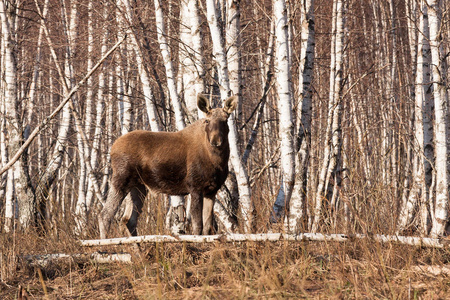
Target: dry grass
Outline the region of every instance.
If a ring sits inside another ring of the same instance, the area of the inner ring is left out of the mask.
[[[113,246],[100,249],[83,249],[78,247],[75,239],[65,235],[58,238],[39,238],[31,235],[1,236],[1,272],[0,299],[17,299],[20,285],[26,291],[29,299],[147,299],[161,298],[170,299],[275,299],[283,298],[330,299],[445,299],[450,293],[450,281],[446,273],[434,275],[414,266],[445,266],[450,258],[449,250],[424,249],[390,244],[386,245],[372,244],[364,240],[345,243],[328,243],[311,242],[293,243],[281,242],[221,244],[151,244],[141,245],[140,255],[135,254],[133,265],[81,263],[65,263],[38,269],[29,266],[19,258],[26,254],[61,253],[78,253],[101,250],[111,252],[134,251],[131,246]]]

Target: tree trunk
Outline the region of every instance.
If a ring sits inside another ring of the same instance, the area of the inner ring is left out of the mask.
[[[449,182],[448,163],[448,158],[447,131],[448,127],[447,108],[448,101],[447,96],[445,79],[444,75],[447,71],[444,67],[444,59],[442,54],[441,33],[441,0],[428,0],[429,10],[429,15],[430,42],[432,67],[433,89],[433,93],[435,108],[435,123],[434,127],[435,141],[435,159],[436,181],[436,200],[435,211],[431,233],[431,237],[437,237],[443,235],[448,218],[448,203],[449,199],[448,186]]]
[[[297,128],[296,145],[296,175],[295,182],[289,208],[289,218],[288,227],[290,232],[297,233],[302,229],[307,230],[306,213],[307,189],[307,177],[311,144],[311,121],[312,99],[312,90],[311,86],[313,73],[315,44],[315,35],[314,0],[304,1],[301,10],[302,23],[301,32],[301,49],[299,75],[299,90],[301,93],[297,111],[297,120],[298,124]]]
[[[229,130],[230,155],[230,162],[236,174],[238,185],[241,209],[245,232],[250,232],[253,228],[253,212],[254,214],[253,204],[251,201],[251,194],[247,171],[240,158],[238,146],[238,134],[236,126],[235,117],[234,112],[228,119]],[[218,22],[218,14],[216,8],[215,0],[207,0],[207,18],[213,42],[213,52],[215,59],[219,80],[219,86],[221,97],[224,101],[228,98],[230,91],[230,86],[228,74],[228,66],[224,46],[224,41]]]
[[[159,0],[154,0],[155,6],[156,23],[158,40],[166,72],[167,83],[172,105],[174,109],[175,119],[177,130],[181,130],[185,128],[184,118],[182,113],[181,104],[176,85],[175,74],[172,62],[172,57],[166,37],[166,32],[161,4]],[[184,198],[183,196],[170,196],[171,214],[170,218],[171,222],[170,226],[172,233],[177,234],[185,232]]]
[[[410,224],[414,216],[414,214],[419,203],[420,223],[421,232],[426,234],[428,230],[428,213],[427,204],[429,200],[429,184],[431,184],[431,178],[426,179],[426,172],[430,173],[430,163],[433,159],[426,147],[432,147],[432,135],[430,123],[431,109],[431,101],[429,92],[430,86],[430,71],[429,67],[430,61],[429,35],[427,5],[420,3],[419,20],[419,32],[417,41],[418,45],[417,52],[417,63],[414,94],[415,98],[414,115],[414,138],[413,143],[414,151],[412,187],[407,200],[402,205],[399,216],[398,231],[399,233],[407,228]],[[410,29],[416,31],[415,27]]]
[[[152,89],[150,83],[150,78],[148,73],[146,69],[145,70],[143,55],[141,47],[139,45],[136,33],[131,26],[133,18],[132,15],[132,9],[129,0],[117,0],[117,5],[122,11],[122,16],[126,29],[127,35],[130,39],[133,48],[135,53],[139,76],[142,84],[142,88],[145,99],[146,107],[151,129],[153,131],[160,131],[161,129],[158,120],[157,111],[154,98]]]
[[[325,143],[324,155],[319,177],[315,200],[314,217],[311,229],[312,232],[318,232],[322,211],[322,200],[328,197],[329,187],[331,176],[335,176],[334,185],[338,185],[337,178],[337,171],[341,145],[341,112],[342,106],[341,99],[342,77],[342,71],[344,27],[343,4],[341,0],[335,0],[333,6],[333,30],[331,48],[330,85],[330,89],[328,111],[327,129]],[[332,196],[336,196],[334,187]]]
[[[276,50],[276,61],[275,59],[276,70],[275,74],[277,81],[278,93],[279,125],[279,129],[281,165],[281,185],[274,208],[274,212],[276,220],[286,215],[285,211],[290,202],[295,179],[295,156],[293,136],[294,134],[294,125],[292,112],[293,108],[292,101],[292,88],[290,84],[292,80],[290,60],[287,15],[287,8],[284,0],[275,0],[273,4],[275,22]]]
[[[229,72],[230,89],[234,95],[238,96],[238,105],[236,113],[238,127],[242,120],[241,82],[241,61],[240,57],[241,53],[240,49],[241,45],[240,32],[240,0],[227,0],[227,7],[226,12],[227,16],[226,31],[226,38],[227,60]]]
[[[4,84],[4,93],[5,113],[4,117],[7,123],[9,136],[8,145],[8,153],[11,155],[15,154],[20,148],[23,142],[23,131],[21,114],[19,111],[19,104],[17,78],[17,64],[15,56],[15,43],[14,22],[13,17],[18,12],[8,11],[15,9],[15,5],[11,2],[9,8],[3,0],[0,3],[0,12],[2,32],[2,42],[4,57],[2,54],[3,62],[3,71],[2,80]],[[25,229],[34,224],[35,210],[35,199],[34,195],[28,193],[30,190],[29,183],[26,176],[28,163],[21,160],[13,166],[12,172],[8,172],[10,177],[13,172],[14,180],[9,178],[10,188],[14,190],[18,205],[19,221],[21,226]],[[11,190],[5,195],[8,197],[15,197]],[[6,201],[13,203],[15,199],[11,198]]]

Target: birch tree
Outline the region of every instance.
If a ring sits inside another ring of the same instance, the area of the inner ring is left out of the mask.
[[[311,120],[312,98],[312,90],[311,86],[313,73],[315,44],[315,35],[314,0],[304,2],[301,8],[301,45],[299,75],[299,86],[298,88],[301,93],[296,115],[298,124],[295,143],[296,149],[295,166],[296,164],[296,175],[294,188],[289,207],[289,220],[288,227],[290,231],[297,232],[301,229],[301,225],[306,218],[307,184],[307,178],[311,141]],[[303,226],[304,231],[307,227]]]
[[[237,119],[239,124],[242,119],[241,85],[241,71],[240,48],[241,44],[240,31],[240,0],[227,0],[226,19],[226,37],[227,61],[229,69],[229,74],[230,88],[234,95],[238,96]]]
[[[251,192],[247,172],[240,158],[238,146],[238,136],[234,113],[228,118],[228,123],[230,130],[229,134],[230,150],[230,162],[235,172],[238,183],[241,211],[243,219],[245,232],[250,232],[253,227],[253,205],[251,201]],[[220,94],[223,100],[227,99],[230,93],[230,85],[228,73],[228,67],[225,49],[224,39],[218,23],[218,14],[215,1],[213,0],[207,0],[206,4],[207,8],[207,19],[213,44],[213,52],[218,73]]]
[[[287,15],[287,8],[284,0],[275,0],[273,4],[275,23],[276,46],[275,75],[277,82],[278,93],[279,123],[279,134],[281,142],[280,150],[281,172],[281,186],[274,207],[274,212],[276,216],[280,217],[285,215],[284,211],[290,200],[295,179],[295,162],[293,137],[294,133],[294,125],[292,111],[292,95],[290,61]]]
[[[414,93],[415,100],[414,113],[414,134],[413,147],[414,151],[412,187],[407,201],[404,201],[400,210],[398,229],[399,233],[409,226],[414,216],[416,210],[419,214],[421,233],[426,234],[428,230],[428,213],[430,196],[431,172],[431,167],[430,162],[433,162],[432,141],[433,132],[430,118],[432,113],[431,106],[430,65],[430,47],[429,43],[428,10],[426,3],[422,0],[419,4],[418,15],[419,28],[409,28],[418,32],[417,45],[417,63]]]
[[[174,111],[175,119],[177,130],[182,130],[185,126],[184,118],[182,113],[181,104],[179,97],[178,92],[176,85],[175,73],[172,61],[173,58],[170,52],[168,41],[166,37],[166,32],[164,20],[163,13],[160,0],[154,0],[155,7],[156,23],[156,28],[158,40],[166,72],[167,82],[170,97]]]
[[[187,109],[188,119],[192,122],[204,114],[197,108],[197,95],[204,93],[204,75],[205,77],[203,50],[202,51],[203,44],[201,32],[200,16],[198,10],[198,4],[196,0],[181,0],[180,19],[180,40],[178,53],[180,62],[179,65],[179,83],[178,90],[180,90],[180,98],[184,99]]]
[[[328,107],[328,114],[323,159],[319,173],[318,183],[316,191],[315,202],[311,232],[316,232],[319,228],[319,222],[321,218],[323,201],[327,196],[331,175],[335,172],[338,165],[338,158],[340,150],[341,126],[341,108],[342,110],[341,96],[343,51],[344,25],[344,10],[343,1],[339,0],[333,1],[333,13],[331,51],[330,82],[330,87]],[[337,196],[335,191],[333,191],[333,197]]]
[[[117,6],[121,13],[123,19],[123,23],[126,27],[126,32],[130,39],[132,47],[134,51],[140,79],[142,84],[142,88],[145,99],[146,107],[151,129],[154,131],[160,131],[160,125],[158,121],[157,110],[155,105],[153,92],[150,83],[150,78],[148,73],[145,67],[144,60],[144,56],[137,37],[136,32],[132,27],[133,21],[133,17],[132,8],[129,0],[117,0]]]
[[[89,174],[87,168],[88,163],[84,157],[88,157],[92,171],[96,171],[99,165],[100,147],[102,135],[102,121],[105,109],[105,103],[104,98],[108,91],[107,85],[108,79],[107,73],[110,69],[105,63],[98,75],[98,87],[95,99],[91,86],[88,90],[86,101],[86,124],[84,133],[78,132],[77,137],[80,153],[81,171],[84,167],[84,176],[80,176],[79,185],[79,196],[75,210],[77,218],[77,229],[79,233],[82,233],[87,224],[90,211],[94,201],[95,193],[94,182],[89,178],[93,178],[94,174]],[[100,54],[102,58],[107,52],[107,43],[109,36],[108,30],[106,27],[102,35]],[[82,134],[85,134],[92,142],[91,147],[86,147]],[[108,5],[104,5],[103,10],[103,17],[106,21],[108,17]],[[87,65],[89,69],[92,69],[92,57]],[[92,108],[95,108],[95,118],[92,120]],[[88,30],[92,35],[93,27],[92,22]],[[94,124],[94,129],[91,136],[91,128]],[[86,84],[93,84],[92,80]]]
[[[13,16],[18,14],[14,10],[17,3],[10,3],[2,0],[0,3],[0,12],[2,32],[2,64],[4,68],[2,79],[4,86],[4,116],[6,124],[5,129],[8,128],[9,137],[7,153],[11,155],[17,152],[23,142],[23,130],[21,114],[19,110],[19,105],[17,77],[17,63],[15,55],[15,22]],[[34,195],[28,194],[28,184],[25,172],[25,166],[23,161],[20,161],[13,166],[12,172],[8,172],[7,190],[6,194],[9,212],[15,200],[13,190],[17,199],[20,224],[24,229],[34,224],[34,216],[35,208]],[[12,218],[12,215],[8,215],[6,219]]]
[[[10,34],[7,30],[10,30],[10,18],[3,0],[0,4],[1,25],[2,29],[1,44],[1,65],[5,72],[2,72],[1,89],[1,111],[3,116],[1,123],[1,152],[2,166],[9,162],[8,154],[9,150],[7,140],[8,133],[12,128],[11,124],[13,124],[16,117],[16,112],[15,99],[11,98],[11,87],[10,85],[15,83],[15,73],[13,78],[7,71],[7,65],[13,63],[12,50],[7,47],[11,47]],[[9,232],[13,229],[14,221],[14,205],[16,201],[14,197],[14,174],[12,168],[2,176],[2,186],[3,196],[5,200],[4,205],[5,216],[4,223],[4,231]],[[14,68],[14,65],[8,68]],[[10,84],[7,83],[7,77]],[[14,69],[9,71],[14,71]]]
[[[36,189],[36,193],[38,209],[38,219],[41,223],[41,226],[44,226],[46,215],[47,206],[46,204],[49,192],[57,176],[57,173],[62,163],[67,143],[71,120],[71,113],[69,105],[65,105],[62,112],[58,129],[58,133],[55,145],[52,152],[49,162],[40,182]],[[65,54],[65,62],[68,78],[64,77],[61,69],[59,69],[60,76],[62,80],[61,84],[63,91],[63,95],[66,96],[69,94],[69,89],[70,83],[66,82],[66,80],[70,81],[71,72],[70,71],[70,44],[68,43]],[[48,45],[52,48],[53,46],[48,27],[46,23],[46,19],[42,18],[41,23],[43,27]],[[51,55],[57,68],[60,68],[59,61],[54,50]],[[73,32],[69,33],[69,28],[64,26],[66,37],[68,41],[74,40],[67,37],[70,34],[76,34]],[[75,29],[76,20],[71,18],[70,22],[73,22],[70,28]],[[35,1],[37,10],[42,16],[41,9],[38,3]],[[72,18],[76,16],[76,10],[74,6]],[[63,20],[65,17],[63,14]]]
[[[184,118],[182,113],[181,104],[176,84],[174,68],[172,62],[173,59],[171,54],[166,36],[166,32],[162,8],[160,0],[154,0],[156,20],[157,34],[161,52],[166,72],[167,84],[172,105],[174,109],[175,119],[177,130],[181,130],[185,128]],[[176,234],[180,233],[185,231],[184,225],[185,221],[184,210],[184,196],[170,196],[170,206],[169,214],[173,214],[170,217],[172,225],[171,231]]]
[[[442,1],[438,0],[429,0],[427,3],[429,7],[428,15],[429,20],[431,58],[431,65],[433,84],[433,93],[435,109],[435,122],[434,126],[435,146],[436,198],[435,210],[431,232],[431,236],[435,237],[443,235],[448,218],[448,207],[449,195],[448,186],[449,182],[448,175],[448,158],[447,131],[448,127],[447,108],[448,100],[447,98],[446,85],[444,74],[446,73],[445,63],[441,41],[441,16]]]

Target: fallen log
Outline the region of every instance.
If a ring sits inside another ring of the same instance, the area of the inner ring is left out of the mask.
[[[442,265],[418,265],[420,266],[416,266],[412,267],[412,271],[417,272],[423,273],[430,276],[436,276],[445,275],[449,276],[450,274],[450,266],[446,265],[440,266]]]
[[[54,254],[32,255],[26,255],[20,258],[28,265],[32,267],[36,267],[45,268],[51,265],[57,264],[62,262],[71,261],[75,263],[84,263],[91,262],[103,264],[104,263],[118,262],[128,264],[132,263],[131,254],[127,253],[115,253],[111,254],[107,253],[96,252],[89,254]]]
[[[259,234],[236,234],[214,235],[182,235],[178,236],[166,235],[150,235],[130,237],[105,239],[85,240],[80,240],[81,246],[89,247],[96,246],[119,245],[138,243],[177,243],[181,242],[196,243],[233,242],[238,242],[251,241],[260,242],[267,241],[271,242],[282,241],[296,242],[303,241],[329,241],[342,242],[361,239],[367,239],[382,243],[397,243],[415,246],[425,247],[440,248],[448,247],[449,241],[442,239],[434,238],[403,236],[373,234],[375,235],[357,234],[333,234],[311,233],[292,234],[274,233],[261,233]]]

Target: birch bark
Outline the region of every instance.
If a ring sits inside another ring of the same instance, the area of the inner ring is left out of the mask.
[[[226,29],[226,47],[227,61],[229,69],[229,74],[230,88],[234,95],[238,96],[238,105],[236,114],[238,125],[242,120],[241,83],[241,70],[240,47],[241,43],[240,32],[240,0],[227,0],[226,12],[227,16]]]
[[[163,13],[160,0],[154,0],[155,7],[156,25],[156,29],[160,48],[166,72],[167,83],[172,105],[174,109],[175,120],[176,124],[177,130],[182,130],[185,126],[185,124],[182,112],[181,105],[176,85],[176,81],[175,74],[172,62],[172,57],[166,36],[166,32],[164,20]]]
[[[414,139],[413,144],[415,156],[413,163],[413,178],[412,187],[408,199],[403,204],[400,210],[398,229],[398,234],[408,227],[413,218],[415,209],[420,203],[420,226],[422,234],[426,234],[428,230],[428,211],[427,204],[429,200],[429,184],[431,184],[431,178],[426,179],[426,174],[430,172],[430,163],[433,159],[431,152],[425,148],[431,148],[432,138],[432,127],[430,126],[431,106],[431,102],[429,90],[431,89],[430,83],[430,71],[429,64],[430,56],[429,35],[427,7],[423,1],[419,5],[419,32],[417,40],[418,45],[417,52],[417,63],[414,94],[415,98],[414,117]],[[415,27],[410,29],[416,31]]]
[[[194,102],[198,113],[199,118],[203,117],[203,112],[197,108],[197,94],[203,93],[205,89],[204,82],[205,71],[204,68],[203,43],[201,32],[201,20],[200,22],[198,3],[196,0],[188,0],[188,7],[190,23],[191,33],[192,51],[193,53],[189,56],[193,57],[193,69],[192,69],[194,77],[194,83],[195,94],[191,95],[192,99],[190,101]]]
[[[95,97],[92,92],[91,99],[86,99],[87,107],[93,107],[95,103],[95,119],[87,118],[86,123],[86,129],[83,133],[89,138],[92,143],[90,148],[88,147],[87,142],[83,140],[82,133],[79,131],[79,144],[85,148],[85,153],[79,153],[85,156],[79,159],[89,158],[89,160],[91,171],[97,171],[99,164],[100,148],[103,128],[102,121],[105,110],[105,96],[109,91],[108,85],[107,72],[112,69],[105,63],[104,63],[98,77],[98,87],[96,100],[92,99]],[[96,193],[100,193],[98,183],[94,183],[94,174],[86,170],[89,162],[85,161],[86,174],[87,178],[86,190],[86,194],[84,198],[79,199],[75,212],[78,218],[78,227],[80,234],[87,225],[89,215]],[[101,58],[107,53],[107,42],[109,38],[109,34],[108,29],[104,29],[102,36],[101,47]],[[109,11],[108,6],[104,4],[103,11],[103,19],[107,20]],[[90,128],[94,124],[94,129],[92,136]],[[89,32],[93,30],[92,28],[88,28]],[[87,121],[92,122],[87,125]],[[91,69],[92,67],[92,58],[91,60]],[[81,128],[81,125],[77,125]]]
[[[180,59],[179,70],[179,84],[178,88],[180,96],[186,104],[188,121],[192,122],[203,116],[203,112],[200,111],[197,106],[197,95],[204,93],[204,84],[203,79],[205,74],[204,67],[204,60],[202,48],[203,44],[202,40],[199,15],[198,10],[198,4],[196,0],[181,0],[180,19],[181,19],[180,26],[179,61]]]
[[[181,130],[185,128],[185,124],[183,114],[182,115],[181,103],[177,89],[174,70],[172,62],[172,57],[166,36],[166,32],[163,13],[160,0],[154,0],[156,20],[157,33],[159,44],[165,67],[168,87],[172,105],[175,113],[175,119],[177,130]],[[184,198],[183,196],[170,196],[170,204],[171,208],[169,211],[170,215],[169,218],[171,224],[165,224],[170,226],[172,233],[177,234],[185,232]]]
[[[121,11],[123,20],[126,27],[126,32],[130,39],[132,47],[135,53],[139,76],[142,84],[142,89],[144,94],[147,112],[150,125],[152,131],[160,131],[160,126],[158,120],[157,111],[154,97],[152,89],[150,83],[150,78],[148,73],[144,66],[144,62],[142,50],[139,45],[137,37],[135,32],[132,27],[132,23],[133,17],[131,5],[129,0],[117,0],[117,6]]]
[[[230,162],[236,174],[239,192],[241,213],[243,219],[245,232],[250,232],[253,228],[253,205],[251,201],[251,194],[247,171],[241,161],[238,148],[238,134],[236,126],[234,112],[231,117],[227,119],[230,130],[229,134],[230,150]],[[218,23],[218,13],[216,8],[216,4],[214,0],[207,0],[206,4],[207,8],[207,19],[213,43],[213,52],[219,77],[219,87],[222,100],[226,100],[230,92],[230,86],[228,72],[228,66],[226,58],[224,39]]]
[[[434,126],[435,142],[435,159],[436,181],[436,202],[432,228],[430,233],[432,237],[443,236],[448,217],[448,203],[449,199],[448,186],[449,182],[448,175],[448,160],[447,155],[448,151],[447,138],[448,119],[447,116],[447,106],[448,102],[446,90],[446,84],[443,76],[446,72],[444,65],[444,59],[442,54],[441,33],[441,15],[442,2],[439,0],[430,0],[426,2],[429,6],[429,21],[432,74],[433,82],[433,93],[435,108],[435,122]]]
[[[71,120],[71,111],[69,106],[67,103],[62,109],[61,119],[60,120],[58,130],[58,135],[50,160],[44,173],[42,176],[41,183],[37,186],[36,191],[38,210],[38,221],[40,222],[40,226],[45,227],[46,210],[47,208],[46,202],[49,194],[49,191],[55,180],[63,159],[67,143]],[[46,19],[41,19],[41,25],[43,26],[46,38],[51,51],[51,55],[62,81],[61,84],[63,90],[63,94],[65,97],[69,95],[69,86],[71,86],[73,81],[72,74],[73,76],[72,66],[70,62],[72,53],[71,46],[74,42],[76,27],[76,15],[77,17],[76,3],[73,3],[71,14],[70,24],[67,26],[66,22],[67,14],[65,14],[63,9],[62,17],[65,35],[68,42],[65,53],[65,69],[66,75],[64,76],[58,63],[59,61],[55,52],[50,36],[49,30],[46,23]],[[35,2],[37,10],[42,15],[41,10],[36,0]]]
[[[119,51],[117,51],[116,60],[116,68],[115,70],[117,79],[116,82],[116,88],[119,105],[119,116],[121,127],[121,134],[123,135],[131,131],[132,125],[132,117],[131,92],[125,90],[126,77],[132,75],[130,63],[129,62],[133,57],[133,51],[128,43],[120,46]],[[118,25],[117,33],[119,40],[127,33],[127,25],[118,8],[116,9],[115,14],[116,21]],[[127,85],[131,87],[131,82]]]
[[[285,216],[285,210],[289,204],[295,179],[295,156],[293,136],[294,134],[294,127],[292,109],[292,95],[290,61],[287,15],[287,8],[284,0],[275,0],[273,4],[275,23],[276,48],[275,73],[278,89],[279,129],[279,135],[281,144],[280,148],[281,174],[281,186],[274,207],[274,213],[277,219]]]
[[[311,120],[312,98],[312,90],[311,86],[313,74],[315,43],[315,33],[314,0],[308,0],[303,3],[301,10],[302,23],[301,32],[301,45],[299,75],[299,89],[301,93],[299,104],[297,110],[297,119],[298,125],[296,139],[296,175],[295,182],[289,208],[289,220],[288,227],[291,232],[299,232],[300,229],[306,230],[306,212],[307,190],[307,177],[309,161],[309,155],[311,144]]]
[[[313,220],[311,232],[317,232],[322,212],[322,200],[327,197],[329,186],[329,182],[332,175],[336,170],[341,144],[340,140],[341,136],[341,104],[342,66],[343,43],[344,33],[344,27],[343,2],[340,0],[335,0],[333,4],[333,31],[331,47],[330,88],[328,111],[327,129],[325,143],[324,155],[319,177],[318,185],[316,191],[315,203]]]
[[[8,152],[11,156],[19,150],[23,142],[23,131],[22,122],[19,110],[18,85],[17,82],[17,64],[15,54],[14,16],[18,15],[15,10],[17,3],[12,3],[2,0],[0,3],[0,14],[2,29],[3,63],[4,71],[3,69],[2,79],[4,86],[5,120],[9,135],[8,146]],[[29,188],[25,170],[28,164],[21,160],[13,166],[12,172],[9,172],[10,178],[8,179],[10,191],[5,195],[8,197],[14,197],[13,190],[18,204],[19,222],[22,227],[26,228],[34,224],[35,208],[35,200],[34,195],[28,195]],[[11,198],[11,204],[15,199]]]

